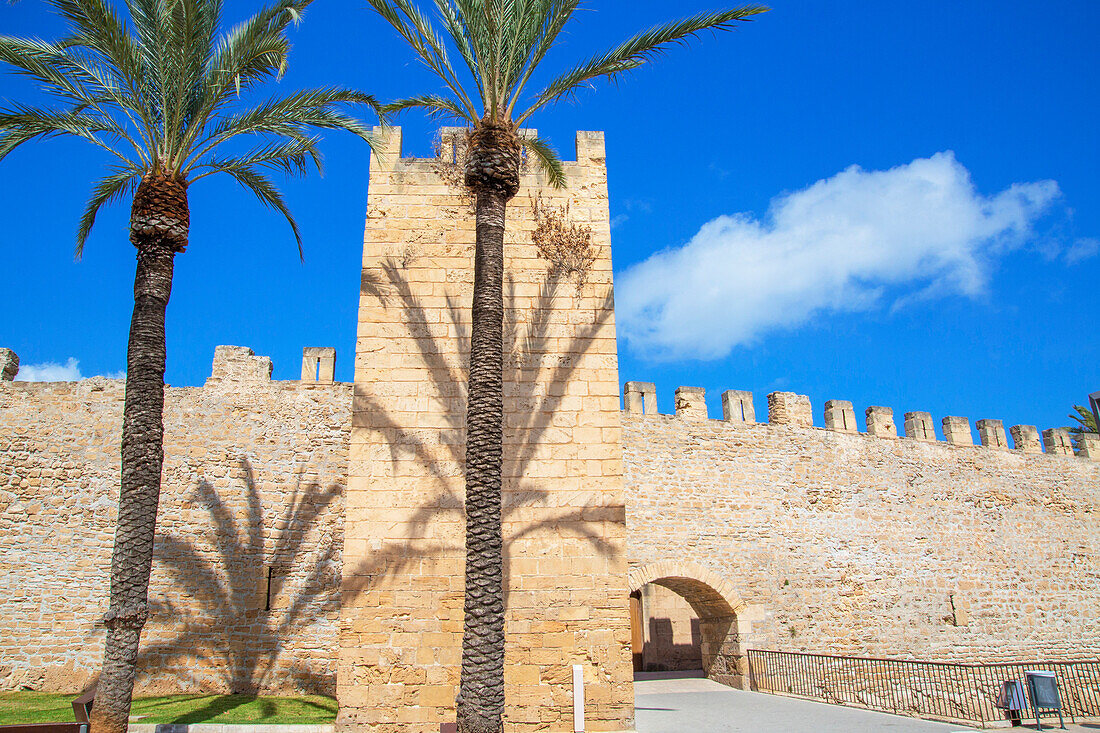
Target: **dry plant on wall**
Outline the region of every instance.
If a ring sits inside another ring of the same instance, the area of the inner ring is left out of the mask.
[[[535,227],[531,236],[540,257],[550,263],[549,275],[553,278],[575,278],[578,292],[586,282],[587,276],[596,258],[596,252],[591,242],[592,231],[590,226],[581,226],[569,220],[569,204],[557,206],[548,203],[540,195],[531,198],[531,204],[535,219]]]
[[[470,129],[465,129],[440,130],[433,141],[433,150],[434,156],[431,166],[433,170],[446,185],[462,195],[463,205],[472,215],[475,205],[475,198],[470,188],[465,185],[465,170],[468,162]]]

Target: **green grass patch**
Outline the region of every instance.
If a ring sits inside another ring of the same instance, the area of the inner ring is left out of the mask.
[[[254,696],[248,695],[174,695],[134,699],[131,711],[132,721],[146,723],[198,723],[203,722],[233,724],[320,724],[335,722],[338,706],[334,698],[317,695],[294,697]],[[65,722],[74,720],[71,702],[78,695],[32,692],[0,692],[0,724],[19,724],[49,722]]]

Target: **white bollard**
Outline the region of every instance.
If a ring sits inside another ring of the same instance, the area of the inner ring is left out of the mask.
[[[585,729],[584,710],[584,680],[583,665],[573,665],[572,669],[573,673],[573,705],[574,733],[584,733]]]

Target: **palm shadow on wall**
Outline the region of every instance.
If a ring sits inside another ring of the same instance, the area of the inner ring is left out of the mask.
[[[321,525],[329,508],[342,494],[342,486],[334,483],[325,488],[298,479],[278,516],[267,516],[250,461],[240,458],[229,498],[204,479],[196,485],[191,501],[209,512],[211,521],[194,540],[165,531],[157,534],[155,560],[165,573],[173,593],[150,600],[150,627],[163,629],[152,643],[142,645],[137,667],[150,680],[170,678],[195,665],[217,676],[216,689],[243,696],[230,701],[217,701],[174,722],[183,723],[200,722],[246,702],[261,691],[290,691],[332,695],[335,685],[331,675],[299,667],[281,657],[285,643],[322,619],[336,617],[339,606],[339,530]],[[318,543],[306,545],[306,538],[319,537]],[[234,504],[244,503],[243,518]]]
[[[610,286],[591,322],[579,325],[567,348],[548,351],[555,302],[569,282],[548,270],[525,329],[516,320],[515,280],[505,279],[504,385],[506,411],[511,400],[518,409],[505,415],[504,464],[502,508],[504,525],[504,591],[507,604],[510,565],[518,541],[550,529],[565,537],[571,534],[587,541],[605,558],[613,557],[615,548],[587,525],[589,512],[607,507],[581,506],[547,511],[550,516],[517,527],[509,518],[522,508],[538,506],[549,498],[550,491],[523,485],[523,478],[564,396],[545,387],[567,383],[613,312],[613,296]],[[428,314],[415,296],[403,271],[414,261],[408,256],[401,260],[391,258],[382,263],[381,274],[364,271],[361,283],[361,293],[377,300],[383,307],[400,309],[403,322],[432,380],[435,394],[444,399],[460,398],[462,406],[444,413],[449,432],[457,438],[443,445],[428,444],[413,426],[400,425],[379,400],[357,394],[356,412],[370,412],[373,426],[386,434],[393,467],[413,453],[437,484],[437,496],[414,511],[408,522],[412,537],[426,537],[429,523],[443,517],[465,517],[463,495],[454,487],[461,484],[465,460],[465,391],[470,342],[469,327],[462,317],[466,311],[454,295],[446,295],[446,315],[457,337],[461,367],[444,356],[454,347],[430,332]],[[345,572],[345,603],[385,578],[399,574],[421,558],[465,552],[463,547],[425,539],[391,540],[361,560],[352,573]],[[519,379],[523,371],[529,371],[530,356],[559,355],[557,363],[547,369],[539,363],[532,378]],[[614,520],[625,524],[625,512],[617,511]],[[523,441],[509,440],[509,434],[523,436]]]
[[[239,520],[233,504],[208,481],[197,483],[192,501],[208,510],[211,521],[194,540],[163,531],[157,535],[156,561],[167,574],[177,599],[150,600],[150,624],[173,630],[142,646],[138,664],[143,676],[153,679],[178,675],[191,664],[219,673],[218,687],[239,695],[230,701],[220,700],[173,722],[197,723],[247,702],[260,691],[285,690],[333,694],[334,677],[279,664],[283,643],[319,620],[337,613],[341,602],[339,538],[328,537],[316,548],[302,544],[341,493],[340,485],[304,484],[301,476],[280,515],[269,523],[251,464],[242,457],[235,483],[243,485],[244,518]],[[549,490],[522,486],[522,479],[564,395],[555,395],[546,386],[566,384],[611,314],[613,302],[610,290],[590,323],[581,325],[556,363],[548,369],[537,365],[537,379],[518,379],[529,355],[547,354],[554,302],[567,282],[548,273],[525,329],[509,317],[505,333],[505,394],[518,408],[504,432],[525,436],[523,441],[505,440],[504,515],[506,535],[504,549],[506,600],[510,566],[516,542],[547,529],[584,539],[606,558],[616,550],[587,524],[586,513],[595,507],[546,508],[550,516],[519,526],[507,518],[523,507],[537,506],[549,498]],[[401,308],[404,322],[430,372],[437,395],[461,398],[464,407],[445,416],[456,439],[447,445],[441,458],[413,426],[399,425],[380,403],[369,398],[356,409],[367,410],[390,438],[389,451],[394,466],[412,450],[439,486],[436,497],[418,508],[409,520],[417,536],[425,536],[428,524],[441,517],[464,517],[464,502],[455,485],[460,482],[465,458],[465,371],[445,358],[450,346],[437,337],[425,338],[426,312],[413,295],[401,263],[390,259],[381,269],[385,282],[365,274],[362,289],[388,307]],[[391,540],[361,559],[343,589],[345,604],[387,576],[399,574],[424,558],[462,552],[462,546],[426,540]],[[446,312],[458,336],[460,355],[468,361],[469,335],[457,299],[448,296]],[[267,570],[274,568],[282,575],[283,587],[277,582],[264,593]],[[515,286],[509,279],[505,295],[508,314],[514,314]]]

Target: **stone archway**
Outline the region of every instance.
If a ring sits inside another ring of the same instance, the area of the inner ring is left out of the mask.
[[[748,666],[745,652],[750,646],[752,608],[744,602],[731,585],[711,569],[690,561],[667,560],[633,567],[628,572],[629,591],[633,593],[650,583],[664,587],[683,597],[700,618],[702,663],[706,677],[730,686],[745,689],[749,688]]]

